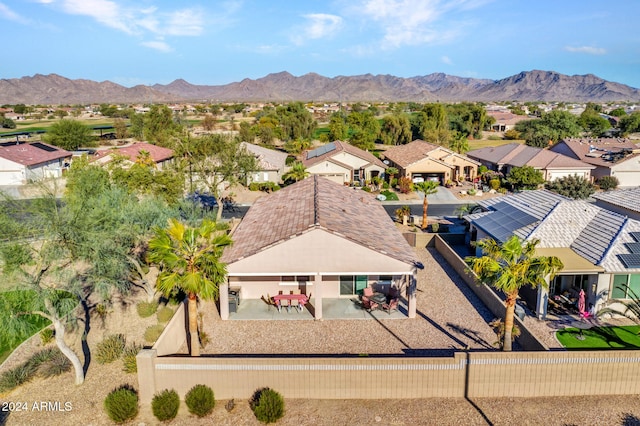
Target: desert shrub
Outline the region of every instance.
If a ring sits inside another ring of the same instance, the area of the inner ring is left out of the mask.
[[[370,187],[366,186],[362,187],[362,190],[366,192],[370,192],[372,191]]]
[[[138,314],[141,318],[145,318],[149,317],[155,313],[156,313],[158,306],[158,304],[154,301],[152,302],[141,302],[137,304],[137,310]]]
[[[398,188],[401,193],[405,194],[409,193],[413,191],[413,183],[410,177],[403,177],[398,180]]]
[[[144,336],[145,341],[149,343],[153,343],[159,338],[161,334],[164,329],[164,326],[160,324],[156,324],[147,328],[145,331]]]
[[[273,182],[251,182],[253,183],[249,184],[249,189],[252,191],[275,192],[281,188],[278,185]]]
[[[440,228],[440,224],[436,222],[431,225],[432,232],[434,233],[438,233]]]
[[[126,341],[124,335],[120,334],[114,334],[108,336],[97,345],[94,357],[99,364],[103,364],[110,363],[120,358],[126,345]]]
[[[619,184],[619,180],[614,176],[604,176],[599,179],[596,182],[600,188],[601,189],[605,191],[617,188]]]
[[[501,194],[505,194],[507,193],[507,189],[503,187],[500,188],[496,191],[499,191],[497,192]]]
[[[38,366],[34,363],[28,361],[4,372],[0,376],[0,393],[12,390],[21,385],[28,382],[35,376]]]
[[[166,421],[174,419],[177,415],[180,404],[179,396],[175,390],[165,390],[153,396],[151,407],[152,405],[152,412],[157,419],[161,421]]]
[[[156,315],[159,323],[165,323],[167,322],[173,317],[174,311],[170,308],[165,306],[157,311]]]
[[[521,138],[520,132],[514,129],[510,129],[505,132],[504,133],[504,139],[511,140],[517,140]]]
[[[277,392],[269,388],[263,388],[256,391],[250,401],[250,405],[257,419],[262,422],[267,423],[272,423],[284,416],[284,401],[281,395]]]
[[[115,389],[108,394],[104,401],[104,408],[110,419],[117,423],[123,423],[136,417],[139,409],[138,404],[138,396],[136,391],[130,385],[124,385]]]
[[[32,363],[36,367],[40,366],[43,363],[48,361],[52,359],[56,351],[59,352],[59,350],[55,347],[51,347],[39,351],[34,354],[29,358],[27,362]]]
[[[396,178],[392,178],[394,179],[391,179],[389,183],[392,188],[397,186],[398,184],[398,179]]]
[[[51,328],[44,328],[40,333],[41,344],[46,345],[52,341],[54,337],[55,333],[53,329]]]
[[[473,196],[477,194],[477,190],[473,188],[472,188],[467,191],[468,195]]]
[[[60,351],[56,348],[52,353],[49,359],[43,362],[38,371],[41,376],[47,378],[57,376],[67,372],[71,370],[72,365],[69,359]]]
[[[500,188],[501,184],[499,179],[491,179],[489,182],[489,184],[490,188],[497,191]]]
[[[389,183],[387,182],[383,182],[382,185],[382,189],[387,190],[389,189]]]
[[[478,172],[477,172],[479,176],[484,174],[485,173],[489,170],[487,166],[483,165],[480,165],[478,168]]]
[[[129,345],[124,349],[123,354],[123,370],[127,373],[137,373],[137,362],[136,357],[139,352],[142,348],[142,346],[138,344],[134,343],[134,344]]]
[[[207,415],[213,410],[215,403],[214,393],[212,389],[205,385],[196,385],[189,390],[185,396],[185,402],[190,413],[198,416],[199,417],[203,417]]]

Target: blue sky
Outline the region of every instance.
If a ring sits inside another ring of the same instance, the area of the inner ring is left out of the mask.
[[[381,74],[409,77],[441,72],[456,76],[499,79],[532,69],[551,70],[566,74],[590,74],[640,88],[640,33],[637,22],[640,11],[640,1],[546,0],[252,0],[201,1],[129,0],[0,0],[0,22],[4,36],[0,79],[54,73],[73,79],[109,80],[129,87],[138,84],[168,83],[180,77],[194,84],[224,84],[286,70],[296,76],[313,72],[329,77],[340,75]]]

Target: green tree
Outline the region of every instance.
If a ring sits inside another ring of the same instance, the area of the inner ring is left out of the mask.
[[[449,148],[459,154],[463,154],[470,150],[469,143],[467,136],[459,132],[455,131],[451,134],[451,138],[449,142]]]
[[[628,135],[629,133],[633,133],[640,132],[640,111],[637,111],[622,117],[619,122],[619,127],[623,135]]]
[[[597,184],[601,190],[606,191],[617,188],[619,184],[619,180],[614,176],[603,176],[596,181]]]
[[[179,290],[186,292],[188,299],[189,339],[192,356],[200,356],[200,347],[197,319],[197,299],[212,300],[218,297],[219,285],[225,282],[226,276],[226,265],[220,261],[224,248],[230,246],[232,242],[231,238],[224,232],[218,231],[215,223],[205,219],[199,227],[189,227],[175,219],[171,219],[167,228],[156,228],[155,235],[149,242],[149,249],[148,260],[160,266],[160,272],[158,278],[157,289],[167,297]]]
[[[480,240],[476,244],[483,252],[483,257],[467,257],[465,261],[481,282],[486,283],[498,290],[504,292],[506,296],[505,303],[506,307],[504,323],[503,351],[512,351],[512,332],[514,324],[515,305],[518,297],[520,288],[527,286],[535,287],[540,286],[547,288],[548,283],[547,279],[551,280],[564,266],[558,257],[534,256],[538,240],[524,242],[514,235],[501,245],[492,239]]]
[[[427,229],[428,222],[427,218],[428,202],[427,197],[428,195],[435,194],[438,190],[438,183],[433,181],[423,181],[425,182],[414,183],[414,189],[424,194],[423,201],[423,209],[422,228],[423,230]]]
[[[172,147],[172,137],[176,136],[181,130],[181,126],[174,121],[173,112],[165,105],[159,105],[155,104],[150,107],[149,112],[143,115],[143,136],[145,140],[154,144],[165,147]]]
[[[385,171],[385,173],[388,177],[390,185],[391,183],[391,182],[394,178],[394,177],[398,175],[399,171],[396,167],[388,167]]]
[[[530,166],[524,166],[522,167],[514,167],[507,173],[506,179],[512,186],[515,190],[530,189],[536,189],[545,182],[541,171],[537,170]]]
[[[437,103],[432,104],[425,104],[420,111],[415,114],[412,119],[412,131],[414,139],[420,139],[434,144],[443,145],[449,138],[449,133],[450,129],[448,113],[444,105]]]
[[[386,116],[382,119],[382,123],[380,131],[380,139],[384,145],[398,145],[410,143],[412,136],[411,125],[408,114],[402,113],[394,113],[394,114]]]
[[[519,132],[525,140],[527,145],[538,147],[546,147],[550,144],[555,143],[564,138],[579,136],[582,130],[581,126],[578,124],[577,117],[567,111],[559,110],[554,110],[550,112],[543,114],[540,119],[519,121],[514,128]]]
[[[601,114],[594,109],[587,108],[580,116],[578,122],[587,133],[592,137],[598,137],[611,127],[611,126],[608,120],[600,115]]]
[[[116,136],[118,139],[122,139],[126,138],[128,133],[127,126],[127,125],[124,119],[120,118],[115,118],[114,120],[114,124],[113,124]]]
[[[17,127],[15,122],[12,120],[8,118],[4,117],[0,117],[0,127],[5,128],[14,129]]]
[[[349,132],[349,127],[347,123],[347,116],[341,111],[332,114],[329,123],[329,140],[333,141],[338,140],[347,140]]]
[[[567,197],[575,199],[586,199],[594,193],[596,188],[590,181],[581,176],[575,175],[570,175],[559,178],[545,184],[546,189]]]
[[[351,132],[349,142],[353,145],[364,150],[372,150],[375,146],[375,142],[378,137],[380,130],[380,124],[372,112],[368,111],[362,112],[353,112],[348,115],[347,119]]]
[[[70,151],[76,150],[80,147],[92,146],[93,142],[92,129],[79,121],[70,119],[66,119],[55,122],[51,125],[47,132],[43,137],[43,140],[48,143]]]
[[[283,180],[286,182],[297,182],[306,178],[309,174],[306,168],[302,162],[296,161],[292,165],[289,171],[286,172],[283,176]]]
[[[625,109],[621,107],[618,107],[618,108],[611,110],[609,113],[610,116],[618,117],[622,117],[626,115],[627,115]]]

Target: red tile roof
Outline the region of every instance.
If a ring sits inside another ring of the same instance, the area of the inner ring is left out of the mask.
[[[73,153],[54,146],[40,142],[28,143],[15,144],[4,146],[0,146],[0,157],[25,166],[32,166],[63,158],[71,157]]]
[[[134,162],[142,150],[149,152],[151,157],[155,163],[158,163],[173,158],[174,154],[173,150],[144,142],[139,142],[128,146],[106,150],[98,151],[92,159],[94,161],[107,156],[115,152],[120,155],[126,156],[130,161]]]
[[[323,229],[375,251],[409,264],[415,264],[419,262],[415,256],[414,251],[408,244],[380,203],[369,193],[344,186],[318,176],[312,176],[276,192],[260,198],[254,203],[232,235],[234,243],[223,255],[223,261],[231,263],[259,252],[290,238],[315,229]]]

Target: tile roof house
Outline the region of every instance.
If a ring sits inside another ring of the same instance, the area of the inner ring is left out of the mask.
[[[477,168],[480,163],[464,155],[460,154],[438,145],[431,144],[421,140],[415,140],[407,144],[394,146],[387,149],[382,155],[392,165],[398,168],[401,177],[409,177],[415,182],[427,180],[435,180],[443,184],[449,181],[466,179],[473,180],[477,175]]]
[[[129,163],[133,164],[140,155],[142,151],[147,151],[158,169],[162,169],[164,165],[172,161],[174,157],[174,151],[171,149],[162,147],[145,142],[136,142],[136,143],[126,146],[97,151],[90,159],[90,161],[100,164],[105,164],[111,162],[113,159],[113,154],[124,156]]]
[[[302,157],[302,162],[310,174],[324,177],[338,183],[343,184],[365,180],[369,180],[373,177],[378,176],[383,174],[387,166],[375,156],[369,152],[356,147],[346,142],[340,140],[328,143],[316,149],[303,152]]]
[[[604,176],[613,176],[618,179],[620,187],[638,186],[640,182],[640,150],[634,142],[629,139],[619,138],[606,138],[592,139],[568,138],[560,141],[551,147],[551,151],[563,154],[596,167],[591,173],[592,177],[596,180]]]
[[[466,216],[471,225],[471,239],[493,238],[502,243],[512,235],[517,235],[524,240],[539,240],[537,255],[558,256],[565,266],[547,289],[524,289],[521,295],[530,308],[543,317],[547,314],[548,302],[567,294],[577,294],[581,288],[586,293],[586,301],[594,306],[596,311],[606,304],[615,304],[617,299],[625,299],[629,296],[621,286],[623,284],[631,286],[632,290],[640,292],[640,221],[622,215],[581,200],[571,200],[544,190],[536,190],[480,202],[485,212]]]
[[[494,147],[487,147],[467,152],[466,155],[493,170],[507,174],[514,167],[529,166],[541,171],[545,180],[550,181],[566,176],[577,175],[590,181],[591,170],[597,167],[562,154],[543,149],[516,143],[512,143]]]
[[[509,111],[500,111],[488,110],[487,115],[495,119],[494,125],[493,123],[491,127],[493,131],[502,132],[509,130],[514,129],[516,124],[521,121],[530,120],[534,118],[524,115],[518,115],[513,113]]]
[[[236,287],[245,299],[258,299],[284,291],[297,290],[314,297],[311,301],[315,318],[322,318],[323,300],[339,298],[352,299],[368,286],[385,285],[398,288],[406,296],[409,317],[415,316],[415,272],[422,267],[413,250],[398,230],[382,206],[371,194],[341,185],[319,176],[313,176],[258,199],[232,234],[233,245],[225,250],[222,260],[227,263],[228,283],[220,288],[221,317],[228,320],[229,313],[226,309],[228,287]]]
[[[42,142],[27,143],[5,142],[0,144],[0,185],[22,185],[34,181],[50,178],[58,178],[62,176],[64,170],[70,162],[73,153]]]
[[[592,198],[596,199],[596,205],[603,208],[619,213],[637,220],[640,220],[640,186],[637,187],[599,192],[593,195]]]
[[[241,146],[249,152],[255,155],[257,162],[258,170],[253,173],[249,178],[250,182],[272,182],[277,184],[282,181],[282,176],[287,172],[286,160],[288,156],[286,153],[267,148],[242,141]]]

